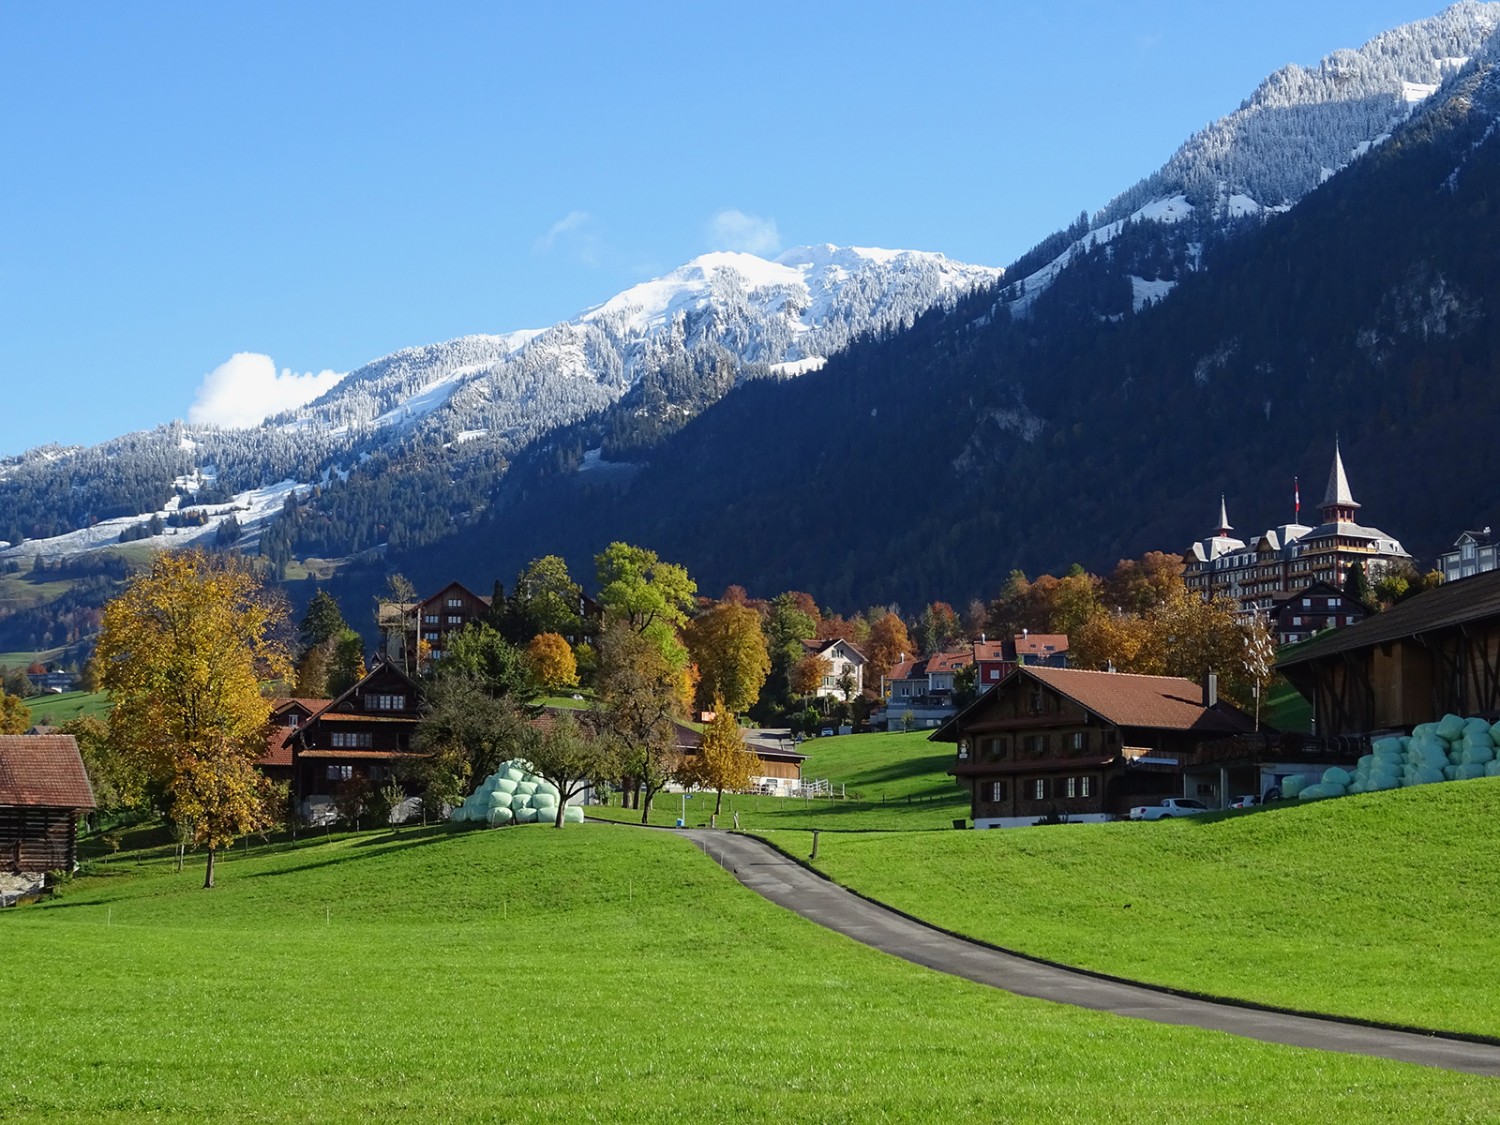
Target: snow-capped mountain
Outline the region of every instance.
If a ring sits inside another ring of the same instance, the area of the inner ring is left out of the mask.
[[[156,514],[164,521],[195,502],[219,506],[209,524],[174,527],[171,539],[182,544],[212,533],[233,505],[247,531],[265,523],[296,490],[356,477],[374,457],[384,469],[410,459],[441,459],[469,491],[449,515],[456,519],[489,489],[474,476],[499,471],[525,444],[569,423],[605,412],[645,380],[678,393],[635,408],[690,415],[745,377],[798,375],[813,370],[857,337],[909,326],[924,313],[998,280],[1002,270],[953,262],[938,253],[824,246],[794,248],[772,262],[746,253],[706,253],[663,277],[641,283],[553,328],[474,336],[399,351],[357,369],[313,402],[248,429],[198,428],[176,423],[86,449],[50,447],[0,461],[0,539],[16,543],[10,554],[58,554],[98,548]],[[713,387],[701,390],[692,383],[707,373]]]
[[[1500,3],[1465,0],[1432,17],[1386,31],[1359,48],[1335,51],[1312,68],[1292,64],[1273,73],[1234,111],[1190,137],[1161,169],[1123,192],[1089,219],[1045,242],[1012,268],[1007,294],[1013,311],[1025,311],[1056,277],[1090,248],[1111,243],[1129,226],[1154,225],[1149,263],[1132,261],[1128,249],[1120,270],[1131,279],[1136,310],[1168,293],[1181,274],[1199,268],[1203,240],[1239,223],[1287,210],[1309,192],[1381,142],[1474,57],[1487,53],[1500,23]]]
[[[732,361],[747,370],[795,374],[812,369],[859,335],[909,326],[920,314],[1001,277],[1001,270],[952,262],[939,254],[825,246],[792,249],[771,262],[751,254],[725,252],[702,255],[662,277],[641,283],[555,327],[496,336],[473,336],[396,353],[360,368],[311,404],[269,420],[268,425],[286,430],[319,430],[340,435],[396,427],[463,443],[485,437],[508,448],[619,400],[650,369],[682,358],[713,354]]]

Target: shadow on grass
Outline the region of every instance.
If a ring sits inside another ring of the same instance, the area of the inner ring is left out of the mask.
[[[356,842],[351,846],[365,850],[342,853],[334,857],[281,867],[276,870],[257,872],[246,877],[251,879],[270,878],[386,857],[393,854],[449,840],[465,831],[475,830],[438,826],[432,829],[418,831],[414,834],[387,834]]]

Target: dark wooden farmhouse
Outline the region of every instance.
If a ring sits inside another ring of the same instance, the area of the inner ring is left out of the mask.
[[[1500,716],[1500,570],[1441,585],[1358,623],[1313,638],[1282,653],[1276,667],[1312,703],[1316,735],[1349,736],[1382,729],[1401,728],[1440,718],[1445,714]]]
[[[316,821],[327,816],[342,796],[365,792],[390,780],[398,760],[412,752],[413,739],[420,716],[420,690],[417,683],[392,664],[382,663],[342,694],[300,722],[290,739],[293,796],[302,817]]]
[[[256,763],[261,772],[272,781],[291,781],[293,777],[293,739],[298,730],[312,717],[328,705],[329,699],[289,698],[276,701],[273,705],[267,737],[267,750]]]
[[[971,813],[976,827],[1015,827],[1055,815],[1075,821],[1101,821],[1126,814],[1132,805],[1152,802],[1166,796],[1208,796],[1212,805],[1224,794],[1200,792],[1199,785],[1217,789],[1217,775],[1201,782],[1188,773],[1204,743],[1252,731],[1253,719],[1216,697],[1213,678],[1203,687],[1186,679],[1022,665],[932,734],[931,740],[956,743],[955,762],[949,772],[971,791]]]
[[[20,875],[39,875],[53,870],[72,871],[77,860],[77,823],[79,815],[96,806],[75,739],[70,735],[0,736],[0,871]]]

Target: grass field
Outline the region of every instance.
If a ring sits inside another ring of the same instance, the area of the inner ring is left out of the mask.
[[[1500,959],[1500,866],[1493,862],[1500,839],[1500,779],[1480,779],[1194,821],[1065,826],[998,831],[822,837],[817,866],[839,882],[946,928],[1065,963],[1158,983],[1285,1006],[1434,1028],[1500,1035],[1500,991],[1493,986]],[[767,837],[797,856],[809,855],[810,836],[773,832]]]
[[[52,725],[60,725],[83,715],[88,715],[104,719],[112,708],[112,704],[107,693],[74,691],[60,694],[42,695],[27,697],[23,701],[31,712],[34,720],[40,723],[45,720]]]
[[[1273,681],[1266,696],[1261,718],[1264,724],[1282,731],[1307,733],[1311,731],[1312,708],[1310,702],[1278,675]]]
[[[804,780],[825,779],[851,796],[846,799],[805,799],[725,794],[720,825],[728,825],[738,810],[742,830],[809,828],[857,831],[951,829],[954,819],[967,819],[970,809],[968,796],[945,772],[954,757],[949,745],[928,743],[925,732],[837,736],[807,740],[799,748],[808,756],[802,768]],[[659,795],[651,811],[650,823],[671,826],[682,815],[683,805],[679,795]],[[716,796],[700,793],[687,796],[687,824],[694,827],[708,824]],[[589,808],[589,816],[638,824],[641,812],[607,806]]]
[[[853,1121],[1482,1121],[1495,1110],[1500,1083],[1388,1062],[1284,1048],[1019,999],[885,957],[763,902],[680,839],[602,826],[358,837],[254,853],[222,863],[215,891],[200,891],[201,866],[176,875],[164,863],[67,885],[61,900],[0,914],[0,965],[14,986],[0,991],[6,1045],[0,1114],[6,1121]]]

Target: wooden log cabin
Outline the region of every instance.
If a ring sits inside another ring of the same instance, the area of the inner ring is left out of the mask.
[[[77,862],[77,824],[79,816],[96,807],[92,791],[75,739],[69,735],[0,735],[0,871],[16,875],[41,875],[51,871],[72,871]]]
[[[1217,698],[1214,678],[1201,686],[1188,679],[1022,665],[929,736],[932,741],[956,743],[955,761],[949,772],[971,792],[971,814],[976,828],[1016,827],[1054,816],[1072,821],[1102,821],[1125,815],[1133,804],[1151,803],[1167,796],[1198,796],[1184,791],[1186,771],[1202,743],[1252,731],[1253,719]]]
[[[1326,632],[1282,652],[1277,668],[1312,705],[1316,734],[1321,737],[1351,736],[1377,730],[1404,728],[1441,718],[1446,713],[1500,717],[1500,570],[1444,584],[1356,624]]]

